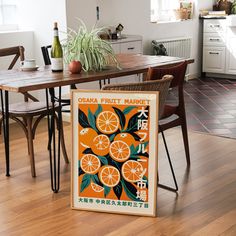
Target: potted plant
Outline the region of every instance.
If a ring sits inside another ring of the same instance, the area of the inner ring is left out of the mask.
[[[105,69],[109,64],[115,64],[117,68],[119,68],[119,64],[115,56],[113,49],[111,45],[108,41],[101,39],[99,36],[100,33],[104,32],[104,28],[98,28],[94,27],[90,32],[82,20],[78,19],[79,23],[79,27],[77,31],[73,30],[74,29],[69,29],[67,33],[67,39],[63,42],[64,56],[65,64],[69,64],[73,61],[80,61],[82,65],[82,69],[85,71],[91,71],[89,70],[97,71]]]

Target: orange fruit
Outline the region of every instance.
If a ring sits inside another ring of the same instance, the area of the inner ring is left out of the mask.
[[[110,165],[106,165],[101,168],[99,172],[99,178],[101,182],[105,185],[109,187],[113,187],[117,185],[119,183],[120,179],[120,174],[118,169]]]
[[[94,129],[90,128],[84,128],[80,131],[79,136],[79,138],[81,145],[87,148],[90,147],[95,136],[96,138],[97,134],[97,133]]]
[[[121,169],[122,175],[125,180],[129,182],[136,182],[143,176],[141,176],[144,169],[143,168],[141,164],[137,161],[131,160],[129,160],[123,164]]]
[[[119,119],[117,115],[113,112],[109,111],[103,111],[97,116],[96,123],[98,130],[103,133],[107,134],[111,134],[117,131],[119,127]]]
[[[111,158],[115,160],[115,161],[122,162],[126,161],[130,156],[130,150],[129,145],[122,141],[113,141],[110,146],[109,151]]]
[[[136,142],[134,138],[131,134],[127,133],[120,133],[116,135],[114,139],[114,141],[119,141],[119,140],[124,142],[130,146]]]
[[[96,192],[101,192],[105,189],[104,188],[97,184],[93,183],[91,183],[91,185],[92,189]]]
[[[96,154],[102,156],[107,155],[109,151],[110,141],[108,137],[108,136],[102,134],[97,136],[93,139],[93,141],[91,147],[92,151]]]
[[[81,168],[85,173],[92,174],[96,174],[98,171],[101,165],[101,163],[98,157],[92,154],[87,154],[85,155],[81,158],[80,163]]]

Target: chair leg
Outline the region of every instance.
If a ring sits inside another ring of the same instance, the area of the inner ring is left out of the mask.
[[[186,118],[183,119],[183,124],[181,126],[183,138],[184,145],[186,157],[187,166],[190,166],[190,156],[189,147],[188,136],[187,127]]]
[[[2,128],[3,122],[3,118],[1,116],[0,121],[0,136],[2,133]]]
[[[174,188],[164,185],[158,183],[158,186],[162,188],[170,191],[177,192],[178,190],[178,186],[177,181],[175,175],[175,174],[172,163],[170,157],[170,156],[167,145],[166,140],[164,134],[162,130],[160,130],[162,135],[163,140],[167,156],[171,171],[175,186],[175,188]],[[160,127],[158,128],[160,129]],[[159,178],[158,179],[159,181]]]
[[[36,177],[35,163],[34,154],[33,140],[32,125],[32,117],[27,117],[26,121],[27,125],[27,135],[28,149],[30,161],[31,167],[31,171],[32,177]]]

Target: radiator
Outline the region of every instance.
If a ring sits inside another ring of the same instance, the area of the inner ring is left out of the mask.
[[[165,47],[167,55],[170,56],[185,58],[190,58],[191,54],[191,38],[171,38],[167,39],[153,40],[153,42],[157,45],[161,45],[161,44]],[[189,73],[189,69],[187,69],[186,75],[190,74]]]

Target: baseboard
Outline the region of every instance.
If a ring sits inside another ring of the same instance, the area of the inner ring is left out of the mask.
[[[206,73],[206,77],[222,78],[229,79],[236,79],[236,75],[224,74],[209,73]]]
[[[194,79],[199,78],[199,76],[196,72],[195,74],[187,74],[185,77],[185,81],[188,81]]]
[[[67,122],[70,123],[71,121],[71,113],[62,113],[62,118],[63,122]]]

